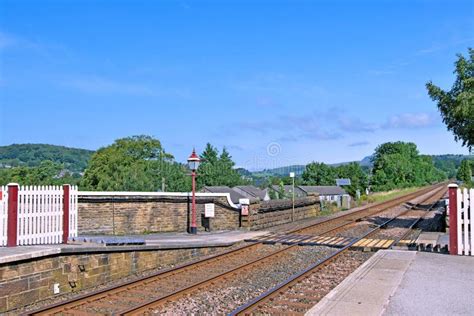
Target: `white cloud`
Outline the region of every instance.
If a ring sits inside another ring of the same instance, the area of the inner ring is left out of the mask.
[[[394,115],[388,118],[388,119],[384,125],[384,127],[389,128],[423,128],[432,126],[437,123],[437,118],[434,114],[430,113],[401,113],[403,114]]]
[[[354,118],[340,115],[337,119],[340,128],[345,131],[352,132],[373,132],[375,131],[380,127],[375,124],[363,121],[359,118]]]
[[[352,147],[360,147],[365,146],[371,144],[367,141],[359,141],[361,142],[357,142],[351,143],[347,146]]]

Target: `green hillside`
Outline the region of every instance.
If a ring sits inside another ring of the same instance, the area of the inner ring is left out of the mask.
[[[459,155],[447,154],[445,155],[433,155],[432,157],[435,167],[443,171],[447,174],[448,178],[455,178],[458,169],[460,165],[462,160],[467,159],[474,161],[474,155]]]
[[[443,155],[431,155],[434,163],[435,167],[445,172],[450,179],[455,177],[460,164],[462,160],[466,159],[470,159],[474,160],[474,155],[460,155],[447,154]],[[297,176],[301,176],[305,169],[305,165],[292,165],[271,169],[267,169],[260,171],[252,172],[252,176],[256,178],[269,177],[283,177],[288,176],[290,172],[295,172]],[[372,168],[372,156],[368,156],[357,162],[362,166],[367,169]],[[329,166],[336,167],[342,165],[349,164],[349,162],[343,162],[341,163],[329,164]]]
[[[14,144],[7,146],[0,146],[0,168],[5,168],[21,166],[36,167],[40,165],[42,161],[48,160],[57,163],[62,164],[64,168],[72,172],[82,172],[86,167],[94,151],[46,144]]]
[[[287,166],[270,169],[266,169],[262,171],[253,172],[254,177],[255,176],[277,176],[282,177],[289,176],[290,171],[291,172],[295,172],[296,176],[301,176],[306,166],[304,165],[289,165],[291,166]]]

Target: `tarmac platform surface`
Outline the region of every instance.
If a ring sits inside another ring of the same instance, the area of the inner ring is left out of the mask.
[[[423,252],[392,250],[380,250],[372,257],[335,288],[305,315],[367,315],[474,315],[474,257],[445,255]]]
[[[254,238],[269,232],[267,231],[217,231],[215,232],[199,232],[195,235],[184,233],[167,233],[127,236],[80,236],[67,244],[43,245],[8,247],[0,247],[0,264],[2,264],[60,254],[95,253],[126,251],[155,250],[160,250],[186,248],[221,247],[229,246],[249,238]],[[111,239],[118,240],[144,240],[145,244],[139,245],[121,245],[107,246],[102,241],[106,241]]]

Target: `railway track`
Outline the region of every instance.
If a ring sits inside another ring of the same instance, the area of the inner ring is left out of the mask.
[[[416,209],[418,205],[413,205],[408,210],[404,211],[367,232],[349,244],[315,264],[295,275],[256,298],[232,311],[229,315],[254,315],[289,314],[294,315],[303,314],[313,306],[332,289],[334,284],[338,284],[343,280],[366,260],[360,258],[350,249],[363,239],[372,236],[378,238],[396,238],[399,240],[408,234],[413,227],[424,217],[427,212],[421,213]],[[441,188],[428,197],[423,203],[429,203],[428,212],[445,193],[446,189]],[[403,231],[401,235],[396,222],[402,220],[403,222]],[[394,235],[390,235],[390,230],[392,226],[398,228]],[[383,231],[382,228],[388,228]]]
[[[46,307],[32,312],[33,315],[52,315],[56,314],[67,315],[112,314],[130,315],[147,313],[151,310],[168,302],[176,300],[196,290],[211,286],[239,276],[244,272],[278,261],[291,260],[297,251],[297,245],[281,245],[271,246],[255,243],[246,246],[172,269],[166,270],[139,280],[83,295],[71,300]],[[362,218],[366,218],[382,212],[411,200],[417,196],[425,194],[433,190],[432,186],[395,199],[366,207],[356,213],[351,213],[310,226],[293,230],[291,233],[309,233],[322,235],[334,232],[354,223]],[[338,252],[345,253],[355,242],[339,250],[329,249],[324,247],[315,248],[319,254],[323,254],[327,257],[336,256]],[[439,190],[441,185],[434,187]]]

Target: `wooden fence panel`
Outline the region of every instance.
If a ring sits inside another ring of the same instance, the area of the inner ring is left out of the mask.
[[[458,204],[457,229],[458,251],[458,255],[467,255],[474,256],[474,235],[473,231],[474,199],[474,189],[467,190],[469,189],[463,188],[465,189],[458,189],[457,194]]]
[[[16,211],[17,217],[17,245],[59,244],[63,242],[63,213],[64,189],[60,186],[20,186],[18,192],[18,203]],[[0,186],[0,246],[6,246],[8,242],[8,186]],[[78,214],[77,209],[78,205],[77,201],[78,190],[77,186],[71,186],[69,197],[69,232],[68,237],[77,237],[78,230],[77,219]]]
[[[71,186],[70,191],[70,206],[69,211],[70,209],[69,222],[69,237],[77,237],[78,231],[78,187],[76,186]]]
[[[473,256],[474,256],[474,189],[471,189],[470,191],[469,198],[470,202],[469,207],[469,215],[470,233],[470,255]]]

